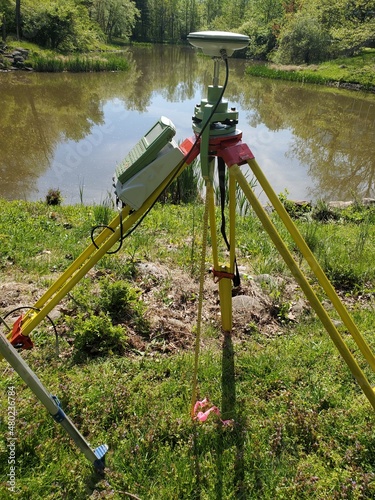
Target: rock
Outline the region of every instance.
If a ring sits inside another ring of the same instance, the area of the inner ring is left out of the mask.
[[[353,205],[356,202],[352,201],[331,201],[327,203],[330,208],[334,208],[343,209]],[[375,199],[371,198],[362,198],[361,203],[365,206],[370,206],[375,204]]]
[[[354,202],[352,201],[332,201],[328,202],[328,207],[333,208],[343,209],[353,205]]]
[[[25,60],[29,57],[29,52],[27,49],[19,48],[7,53],[3,46],[3,48],[0,53],[1,56],[0,61],[0,71],[17,70],[21,69],[24,70],[32,70],[32,68],[25,66]],[[8,64],[5,60],[9,61]]]

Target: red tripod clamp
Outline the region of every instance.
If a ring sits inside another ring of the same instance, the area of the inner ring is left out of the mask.
[[[21,315],[16,321],[13,326],[13,327],[10,339],[10,343],[16,348],[29,349],[33,348],[33,343],[29,337],[25,335],[23,335],[21,329],[23,316]]]
[[[249,160],[254,159],[254,156],[247,144],[242,142],[242,132],[231,136],[216,136],[210,137],[209,144],[209,155],[221,157],[229,168],[234,165],[243,165]],[[181,150],[187,158],[187,164],[189,164],[200,154],[200,141],[196,142],[196,137],[191,137],[184,140],[180,147]]]

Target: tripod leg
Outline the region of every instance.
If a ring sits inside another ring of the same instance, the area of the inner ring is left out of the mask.
[[[335,308],[365,358],[375,373],[375,357],[368,345],[356,326],[343,303],[342,303],[335,290],[322,269],[308,246],[274,191],[270,185],[255,159],[251,159],[248,163],[253,172],[276,211],[291,235],[302,254]]]
[[[232,328],[232,285],[230,275],[231,270],[230,268],[219,263],[216,223],[215,203],[213,183],[207,180],[206,185],[209,207],[209,212],[211,236],[211,240],[213,259],[213,268],[214,278],[218,280],[220,301],[221,321],[223,330],[229,332]]]
[[[281,255],[315,311],[346,363],[374,409],[375,409],[375,394],[369,382],[357,363],[352,354],[339,333],[304,275],[293,258],[284,242],[254,193],[240,169],[238,165],[232,165],[231,170],[243,192],[251,204],[256,214]]]
[[[219,279],[219,288],[221,312],[221,321],[224,332],[230,332],[232,329],[232,278],[234,273],[235,251],[235,232],[236,202],[236,181],[233,175],[231,175],[229,170],[229,222],[230,226],[229,231],[229,265],[219,267],[222,275]]]
[[[0,353],[9,363],[26,383],[57,422],[61,424],[68,433],[75,443],[87,458],[94,464],[97,469],[104,469],[104,455],[108,449],[107,445],[102,445],[94,450],[75,426],[66,414],[62,410],[56,397],[52,396],[48,392],[39,379],[26,363],[20,355],[6,339],[0,332]]]
[[[46,316],[88,272],[121,238],[122,234],[126,234],[137,222],[152,206],[171,180],[185,169],[187,164],[177,166],[144,203],[138,210],[131,212],[130,207],[126,205],[122,210],[121,215],[117,215],[110,223],[97,237],[67,269],[36,303],[33,309],[28,312],[25,316],[22,323],[22,335],[29,335],[32,331]],[[36,313],[35,309],[40,309]]]

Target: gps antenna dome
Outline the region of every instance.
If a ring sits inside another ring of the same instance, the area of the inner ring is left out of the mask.
[[[222,57],[222,51],[225,51],[228,57],[232,56],[234,51],[246,48],[249,42],[249,36],[230,32],[220,31],[202,31],[200,32],[194,32],[189,34],[187,38],[190,44],[202,50],[204,54],[213,57]]]

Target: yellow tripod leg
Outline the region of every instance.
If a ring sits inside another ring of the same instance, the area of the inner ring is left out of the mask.
[[[230,332],[232,329],[232,277],[234,272],[235,250],[235,232],[236,202],[236,181],[233,175],[232,176],[229,170],[229,221],[230,225],[229,232],[229,242],[230,246],[229,257],[229,266],[221,266],[220,270],[223,272],[223,276],[219,280],[219,289],[221,312],[221,319],[222,327],[225,332]]]
[[[358,329],[341,300],[308,246],[295,225],[276,194],[270,185],[255,159],[247,161],[249,165],[259,182],[268,198],[291,235],[302,254],[335,308],[365,358],[375,373],[375,357],[373,353]]]
[[[233,165],[231,168],[233,174],[246,197],[249,201],[263,226],[268,233],[280,254],[281,255],[315,311],[346,363],[374,409],[375,409],[375,394],[365,375],[359,366],[319,300],[302,272],[293,258],[284,242],[266,212],[263,208],[241,171],[238,165]]]
[[[186,168],[186,163],[180,163],[175,168],[137,211],[131,212],[131,209],[127,206],[123,208],[121,215],[117,215],[109,224],[109,228],[105,228],[95,239],[95,244],[91,243],[36,303],[32,311],[29,311],[24,317],[22,325],[22,334],[27,336],[87,273],[119,240],[122,234],[126,234],[134,225],[153,205],[157,199],[170,182]],[[36,313],[34,309],[40,309]]]

